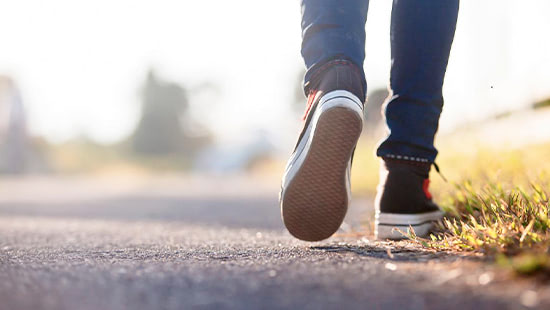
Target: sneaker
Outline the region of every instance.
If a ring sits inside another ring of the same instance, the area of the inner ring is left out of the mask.
[[[433,202],[429,189],[429,174],[431,163],[418,162],[407,160],[400,160],[385,158],[381,160],[380,181],[375,202],[375,238],[380,239],[405,239],[412,228],[417,236],[424,237],[428,235],[433,226],[434,221],[441,219],[443,214],[438,205]]]
[[[334,65],[325,71],[316,91],[310,91],[303,129],[293,153],[290,158],[284,173],[280,195],[281,212],[283,221],[289,232],[297,238],[306,241],[318,241],[328,238],[338,230],[346,214],[350,198],[350,171],[352,155],[362,130],[363,101],[358,98],[362,93],[359,75],[352,66],[345,65]]]

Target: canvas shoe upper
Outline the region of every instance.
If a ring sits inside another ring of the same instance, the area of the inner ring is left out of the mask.
[[[381,159],[380,180],[375,201],[375,234],[378,239],[403,239],[412,227],[417,236],[426,236],[432,227],[434,222],[440,219],[443,214],[438,205],[434,203],[429,188],[429,174],[431,163],[418,162],[406,160],[398,160],[386,158]]]

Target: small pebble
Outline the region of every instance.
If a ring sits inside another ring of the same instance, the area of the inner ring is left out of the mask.
[[[494,274],[491,272],[485,272],[479,276],[478,281],[480,285],[486,285],[490,283],[494,278]]]
[[[527,307],[534,307],[538,305],[538,295],[535,291],[531,290],[526,290],[521,294],[520,298],[522,305],[526,306]]]
[[[398,268],[397,267],[395,264],[391,263],[386,263],[385,266],[385,268],[389,270],[394,271]]]

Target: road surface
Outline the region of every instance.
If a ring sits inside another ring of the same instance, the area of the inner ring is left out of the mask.
[[[355,233],[371,211],[369,199],[355,200],[342,232],[325,242],[307,243],[293,239],[282,227],[277,202],[278,183],[243,177],[190,177],[166,176],[155,178],[31,178],[0,181],[0,310],[53,309],[506,309],[549,308],[550,287],[546,284],[528,279],[516,279],[477,258],[447,253],[433,253],[408,242],[375,242],[367,235]]]

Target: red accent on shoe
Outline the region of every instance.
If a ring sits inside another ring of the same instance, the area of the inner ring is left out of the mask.
[[[305,121],[313,105],[314,100],[316,96],[317,91],[315,90],[312,91],[311,90],[308,96],[308,99],[305,112],[302,118],[302,121]]]
[[[430,200],[432,199],[432,197],[431,193],[430,193],[428,188],[430,183],[430,180],[428,179],[424,179],[423,184],[423,190],[427,199]]]

